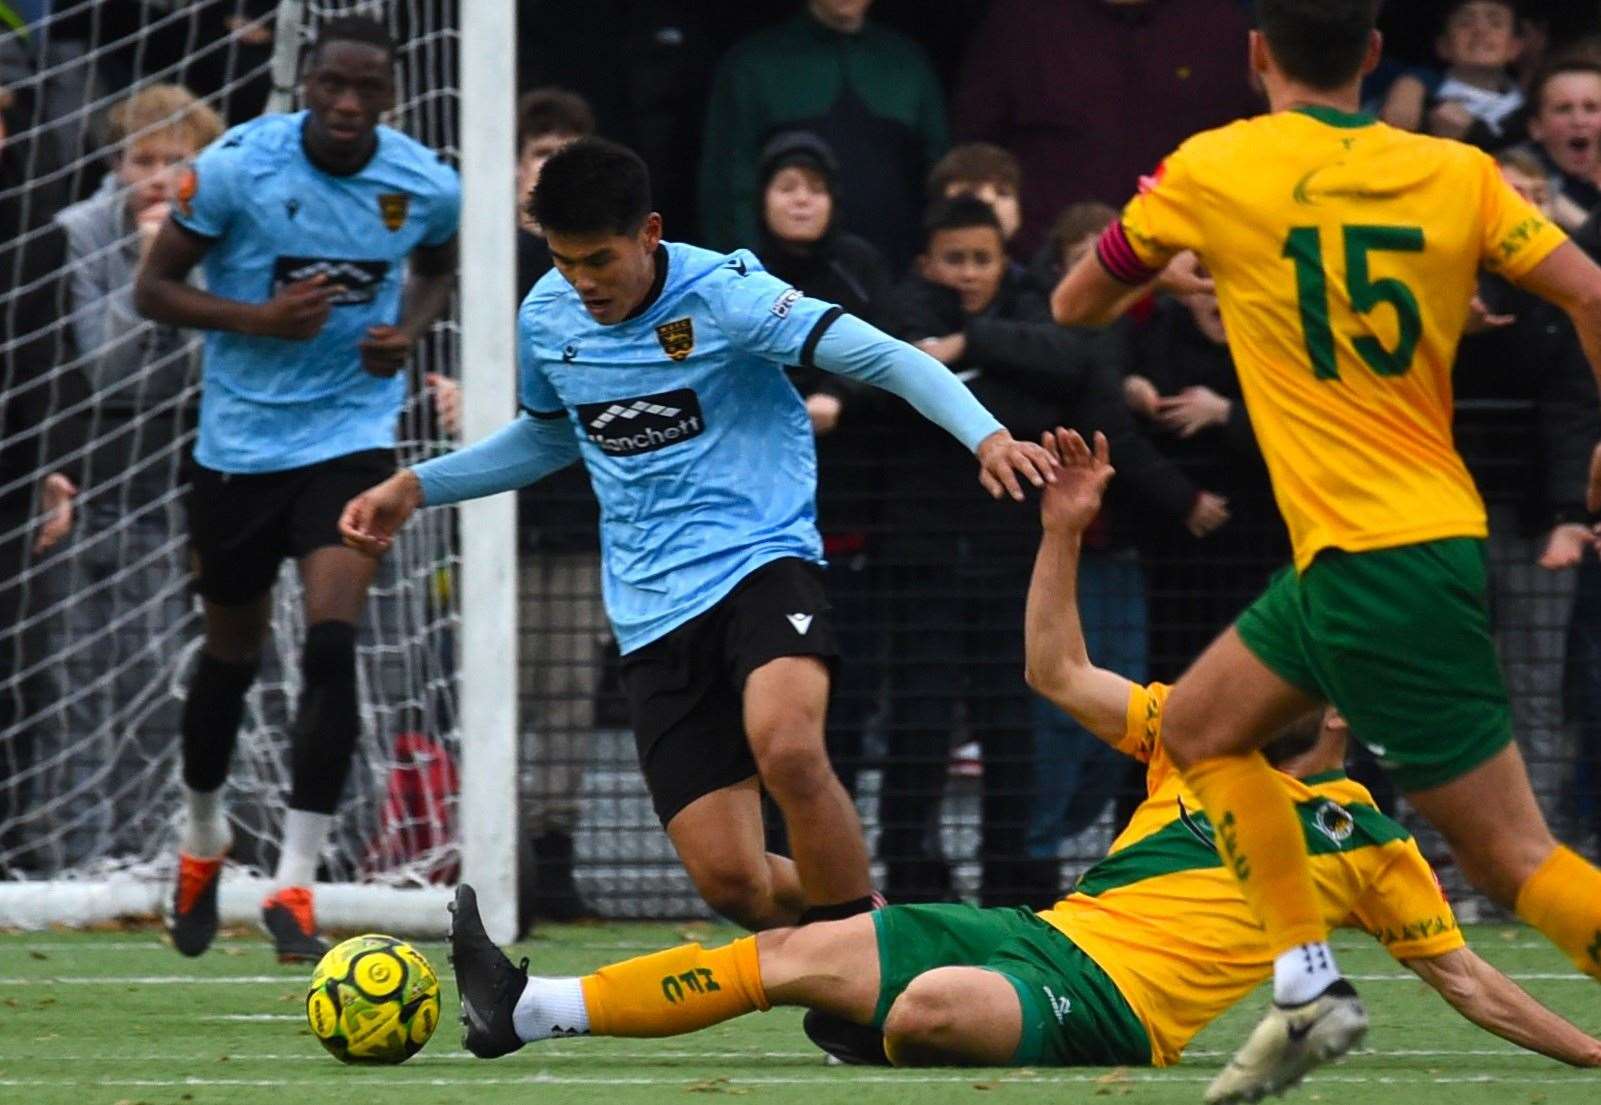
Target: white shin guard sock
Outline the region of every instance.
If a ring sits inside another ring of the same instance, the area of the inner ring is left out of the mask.
[[[274,890],[290,887],[309,887],[314,881],[321,851],[327,839],[333,820],[332,815],[291,809],[287,813],[281,853],[275,875]]]
[[[1274,962],[1274,1001],[1281,1006],[1291,1006],[1303,1004],[1319,997],[1330,985],[1341,978],[1331,949],[1325,941],[1300,945],[1283,953]]]
[[[579,978],[547,978],[530,976],[515,1008],[512,1019],[519,1037],[526,1043],[558,1036],[588,1035],[589,1031],[589,1018]]]
[[[223,856],[232,846],[232,833],[222,806],[223,787],[206,792],[185,788],[187,819],[180,845],[181,852],[197,858],[211,859]]]

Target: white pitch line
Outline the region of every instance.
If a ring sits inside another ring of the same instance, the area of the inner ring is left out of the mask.
[[[816,1076],[699,1077],[692,1075],[667,1078],[655,1077],[563,1076],[545,1072],[519,1077],[462,1078],[390,1075],[382,1077],[384,1087],[414,1086],[451,1087],[542,1085],[623,1086],[667,1086],[692,1087],[700,1084],[739,1086],[833,1086],[859,1084],[955,1084],[1064,1085],[1199,1084],[1209,1082],[1216,1072],[1209,1071],[1188,1075],[1156,1075],[1125,1072],[1010,1076],[978,1069],[962,1075],[923,1075],[908,1071],[877,1074],[844,1073]],[[94,1080],[0,1079],[0,1086],[27,1087],[173,1088],[188,1087],[329,1088],[329,1079],[222,1079],[191,1077],[180,1079],[98,1079]],[[1519,1075],[1513,1080],[1494,1075],[1413,1077],[1391,1075],[1371,1076],[1324,1074],[1307,1079],[1307,1085],[1516,1085],[1519,1089],[1532,1085],[1594,1085],[1594,1077],[1579,1072],[1569,1077],[1531,1078]]]

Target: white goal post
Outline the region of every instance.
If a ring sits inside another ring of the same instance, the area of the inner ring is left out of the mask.
[[[125,491],[88,487],[73,539],[27,566],[21,581],[40,598],[39,636],[51,644],[19,670],[0,670],[0,690],[21,704],[10,723],[0,714],[0,929],[95,923],[165,911],[171,897],[181,790],[174,724],[200,628],[183,576],[184,531],[177,487],[192,433],[174,439],[149,461],[174,489],[143,510],[167,520],[149,549],[137,546],[131,525],[90,533],[84,516],[97,501],[110,508]],[[363,742],[324,864],[334,881],[317,884],[317,910],[323,925],[438,937],[448,924],[449,879],[473,881],[492,937],[508,942],[516,932],[517,707],[515,500],[511,495],[422,514],[398,543],[374,588],[360,666]],[[514,161],[516,0],[289,0],[274,13],[244,0],[151,0],[128,38],[41,57],[34,73],[4,78],[14,89],[81,88],[60,129],[94,133],[109,107],[144,84],[182,80],[184,66],[204,56],[227,62],[224,79],[204,95],[219,111],[240,88],[268,81],[291,92],[296,61],[320,18],[363,13],[385,19],[400,39],[401,96],[394,123],[448,157],[460,159],[464,190],[458,308],[419,355],[425,369],[459,372],[463,392],[464,440],[491,433],[515,414]],[[284,570],[274,603],[274,633],[228,784],[236,837],[247,834],[268,850],[230,863],[220,886],[223,923],[256,923],[287,793],[287,722],[298,690],[299,594],[292,570]],[[77,672],[97,655],[49,633],[62,612],[104,590],[107,634],[151,634],[137,657],[118,653],[101,679]],[[160,595],[114,599],[115,586],[86,583],[76,562],[85,540],[115,549],[128,563],[110,583],[136,579],[151,563],[174,565]],[[114,149],[92,139],[54,176],[86,194]],[[401,454],[406,462],[442,449],[431,423],[414,401],[403,420]],[[230,27],[215,41],[192,29],[189,54],[163,68],[150,61],[145,47],[186,27]],[[98,31],[107,10],[92,1],[56,2],[48,19]],[[270,57],[250,55],[238,23],[253,13],[278,39]],[[113,703],[103,726],[74,727],[72,711],[99,699]],[[77,458],[112,439],[90,398],[90,440]],[[180,613],[159,635],[145,626],[161,602]],[[99,352],[81,348],[59,371],[80,371]],[[198,381],[191,378],[176,402],[193,407]],[[146,688],[135,695],[112,685],[132,676]],[[450,778],[434,790],[404,788],[417,780]],[[58,410],[50,418],[83,417],[84,409]]]
[[[487,932],[499,942],[508,942],[516,933],[518,723],[516,501],[510,494],[465,503],[461,509],[462,558],[461,720],[464,736],[461,825],[464,878],[478,888]],[[516,16],[513,0],[467,0],[463,3],[460,48],[463,190],[461,287],[464,437],[471,442],[498,430],[516,410],[515,287],[514,95],[516,87]]]

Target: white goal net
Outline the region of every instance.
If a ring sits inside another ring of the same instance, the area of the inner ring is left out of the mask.
[[[138,258],[139,232],[130,211],[119,232],[70,262],[50,249],[58,214],[74,202],[124,202],[116,165],[141,134],[113,142],[107,118],[131,93],[163,82],[186,86],[233,125],[292,95],[298,57],[324,16],[361,12],[385,18],[398,39],[399,106],[391,123],[454,160],[457,150],[456,0],[272,3],[257,0],[149,0],[112,3],[55,1],[41,22],[19,27],[39,5],[5,4],[0,83],[9,91],[0,202],[7,245],[0,246],[4,432],[0,492],[0,925],[92,918],[108,908],[74,901],[73,888],[135,887],[111,911],[162,901],[173,861],[180,795],[181,702],[200,641],[199,611],[190,586],[183,501],[199,389],[198,338],[139,319],[117,274]],[[457,558],[453,511],[420,515],[382,569],[360,636],[361,741],[321,880],[407,888],[453,879],[458,865]],[[235,833],[235,875],[272,870],[288,793],[288,728],[299,691],[300,589],[291,563],[276,587],[271,636],[260,677],[251,691],[226,794]],[[54,472],[70,473],[82,483],[71,532],[43,552],[35,551]],[[402,459],[413,460],[445,444],[425,393],[415,390],[400,429]],[[415,371],[455,375],[460,331],[452,315],[417,355]],[[41,913],[39,892],[48,886],[56,903]]]

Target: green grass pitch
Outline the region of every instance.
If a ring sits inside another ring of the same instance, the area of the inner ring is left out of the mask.
[[[445,1019],[431,1044],[408,1064],[390,1068],[343,1067],[323,1051],[304,1024],[303,999],[309,969],[278,966],[262,939],[251,934],[228,935],[200,960],[184,960],[148,932],[0,934],[0,1101],[32,1105],[303,1105],[324,1102],[397,1105],[601,1102],[612,1105],[694,1101],[697,1096],[736,1096],[771,1105],[861,1105],[865,1102],[971,1102],[1058,1105],[1062,1102],[1192,1103],[1253,1020],[1266,992],[1246,1002],[1199,1037],[1183,1065],[1165,1070],[891,1070],[827,1067],[801,1034],[799,1011],[779,1010],[670,1040],[561,1040],[535,1045],[500,1061],[481,1062],[459,1050],[458,1004],[442,944],[418,944],[442,976]],[[1601,1102],[1601,1072],[1579,1071],[1522,1051],[1466,1023],[1370,942],[1343,934],[1337,943],[1345,970],[1357,979],[1374,1019],[1367,1049],[1310,1079],[1290,1100],[1361,1105],[1594,1105]],[[1601,1030],[1601,994],[1532,933],[1518,927],[1478,926],[1468,934],[1475,948],[1545,1002],[1592,1032]],[[549,927],[518,949],[541,974],[570,974],[687,938],[713,944],[734,935],[732,929],[655,924]]]

